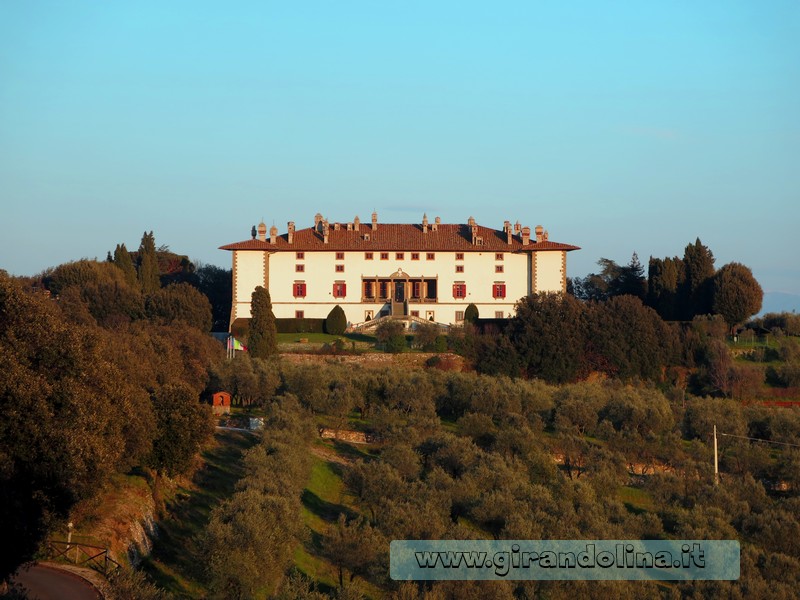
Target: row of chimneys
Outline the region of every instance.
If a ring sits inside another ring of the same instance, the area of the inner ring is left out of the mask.
[[[528,245],[530,241],[530,227],[522,227],[518,221],[514,224],[513,229],[510,221],[504,221],[503,230],[507,236],[507,242],[510,246],[514,234],[520,235],[523,245]],[[314,218],[314,230],[322,233],[324,242],[328,244],[330,227],[329,222],[318,212]],[[483,237],[478,235],[478,227],[475,219],[470,215],[468,222],[472,235],[472,245],[483,245]],[[266,226],[262,221],[257,227],[253,226],[251,232],[251,238],[266,242]],[[423,233],[428,233],[429,227],[432,232],[438,231],[438,227],[441,223],[440,217],[436,217],[434,223],[429,225],[427,214],[423,214],[422,229]],[[535,229],[536,242],[548,241],[548,233],[541,225],[537,225]],[[346,230],[360,232],[360,220],[357,215],[353,221],[346,224]],[[288,243],[292,244],[295,231],[295,222],[291,220],[288,224]],[[278,236],[278,229],[274,224],[270,229],[269,243],[275,244]],[[377,212],[372,212],[372,226],[371,231],[377,230]],[[337,221],[333,226],[334,231],[340,231],[341,225]],[[365,240],[369,240],[369,234],[364,233]]]

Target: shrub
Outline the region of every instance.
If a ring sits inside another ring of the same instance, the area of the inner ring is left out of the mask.
[[[346,316],[341,306],[337,304],[329,313],[325,321],[325,332],[332,335],[343,335],[347,326],[347,321]]]
[[[479,313],[478,309],[474,303],[470,303],[467,307],[464,313],[464,321],[470,323],[475,324],[479,317]]]

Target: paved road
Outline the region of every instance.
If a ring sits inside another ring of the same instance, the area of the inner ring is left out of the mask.
[[[12,580],[26,589],[31,597],[40,600],[102,600],[101,594],[85,580],[78,576],[68,572],[45,565],[37,564],[27,569],[22,568]]]

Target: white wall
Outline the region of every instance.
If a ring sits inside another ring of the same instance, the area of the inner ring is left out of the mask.
[[[544,251],[534,253],[534,258],[537,262],[536,271],[536,292],[561,292],[563,289],[562,285],[564,273],[563,264],[563,251]]]
[[[244,251],[233,251],[233,267],[235,275],[235,282],[232,311],[231,322],[236,318],[250,318],[250,301],[255,287],[268,285],[264,280],[264,251]]]

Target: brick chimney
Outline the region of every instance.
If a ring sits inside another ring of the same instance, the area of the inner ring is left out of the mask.
[[[521,228],[521,233],[522,241],[523,245],[529,245],[530,241],[530,227],[526,226]]]
[[[436,232],[438,231],[438,227],[441,223],[441,218],[437,216],[434,221],[434,222],[431,226],[431,230],[432,232]]]
[[[538,224],[535,228],[535,234],[536,242],[538,243],[544,241],[545,237],[544,236],[544,231],[542,226]]]
[[[274,224],[270,229],[270,240],[269,240],[271,244],[276,244],[278,233],[278,229]]]
[[[267,229],[266,224],[262,221],[258,226],[258,239],[261,241],[266,241],[266,233]]]
[[[372,215],[372,229],[374,232],[377,228],[378,217],[377,212],[373,212]]]
[[[329,225],[327,221],[328,220],[323,220],[322,223],[322,229],[324,245],[329,243]]]
[[[359,232],[360,230],[360,220],[358,216],[356,216],[353,223],[355,232]]]
[[[516,234],[520,234],[521,232],[521,226],[518,220],[515,224],[514,227],[514,233]]]
[[[293,236],[295,232],[295,224],[293,221],[289,221],[287,225],[288,237],[288,243],[291,244],[293,243]]]
[[[422,229],[423,233],[427,233],[428,231],[428,221],[426,213],[424,213],[422,221]]]

